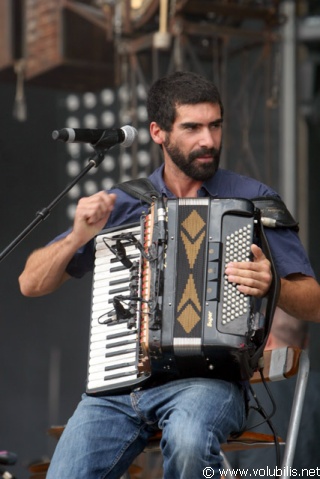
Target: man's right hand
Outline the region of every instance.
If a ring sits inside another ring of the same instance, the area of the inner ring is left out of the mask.
[[[113,209],[116,198],[116,194],[107,194],[104,190],[92,195],[93,196],[81,198],[78,203],[75,214],[73,229],[70,234],[77,245],[77,248],[85,244],[99,233],[106,223]]]

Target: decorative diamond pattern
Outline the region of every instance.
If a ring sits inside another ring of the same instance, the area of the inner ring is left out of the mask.
[[[195,283],[193,269],[201,248],[201,246],[205,238],[205,223],[195,209],[190,214],[181,224],[181,238],[185,248],[186,256],[188,260],[190,271],[182,296],[178,306],[178,310],[179,314],[177,319],[187,334],[190,333],[195,326],[201,319],[201,304]]]

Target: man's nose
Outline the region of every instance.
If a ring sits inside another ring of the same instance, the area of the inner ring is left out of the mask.
[[[208,128],[201,130],[201,134],[199,138],[199,145],[202,147],[211,148],[216,146],[215,143],[215,136],[213,131],[212,131]]]

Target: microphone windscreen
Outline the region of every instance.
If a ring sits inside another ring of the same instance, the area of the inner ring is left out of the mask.
[[[126,125],[121,128],[121,129],[124,133],[125,139],[124,137],[124,141],[120,144],[124,147],[130,147],[138,136],[138,134],[137,130],[133,127],[129,125]]]

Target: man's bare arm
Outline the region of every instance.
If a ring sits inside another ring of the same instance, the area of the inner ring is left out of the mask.
[[[61,286],[70,276],[66,272],[66,268],[76,250],[72,246],[72,242],[68,236],[67,237],[46,247],[34,251],[27,260],[25,267],[19,278],[20,289],[23,295],[33,297],[40,296],[51,293]]]
[[[65,282],[70,277],[66,272],[66,268],[69,262],[78,249],[96,236],[103,227],[108,219],[113,208],[116,197],[114,194],[109,195],[104,192],[100,192],[87,198],[82,198],[79,202],[76,210],[73,228],[69,235],[57,242],[35,251],[28,259],[24,269],[19,278],[20,289],[23,295],[30,296],[40,296],[53,292]]]
[[[293,274],[285,278],[281,278],[281,287],[278,305],[282,310],[298,319],[315,322],[320,322],[320,287],[318,283],[314,278],[300,274]]]

